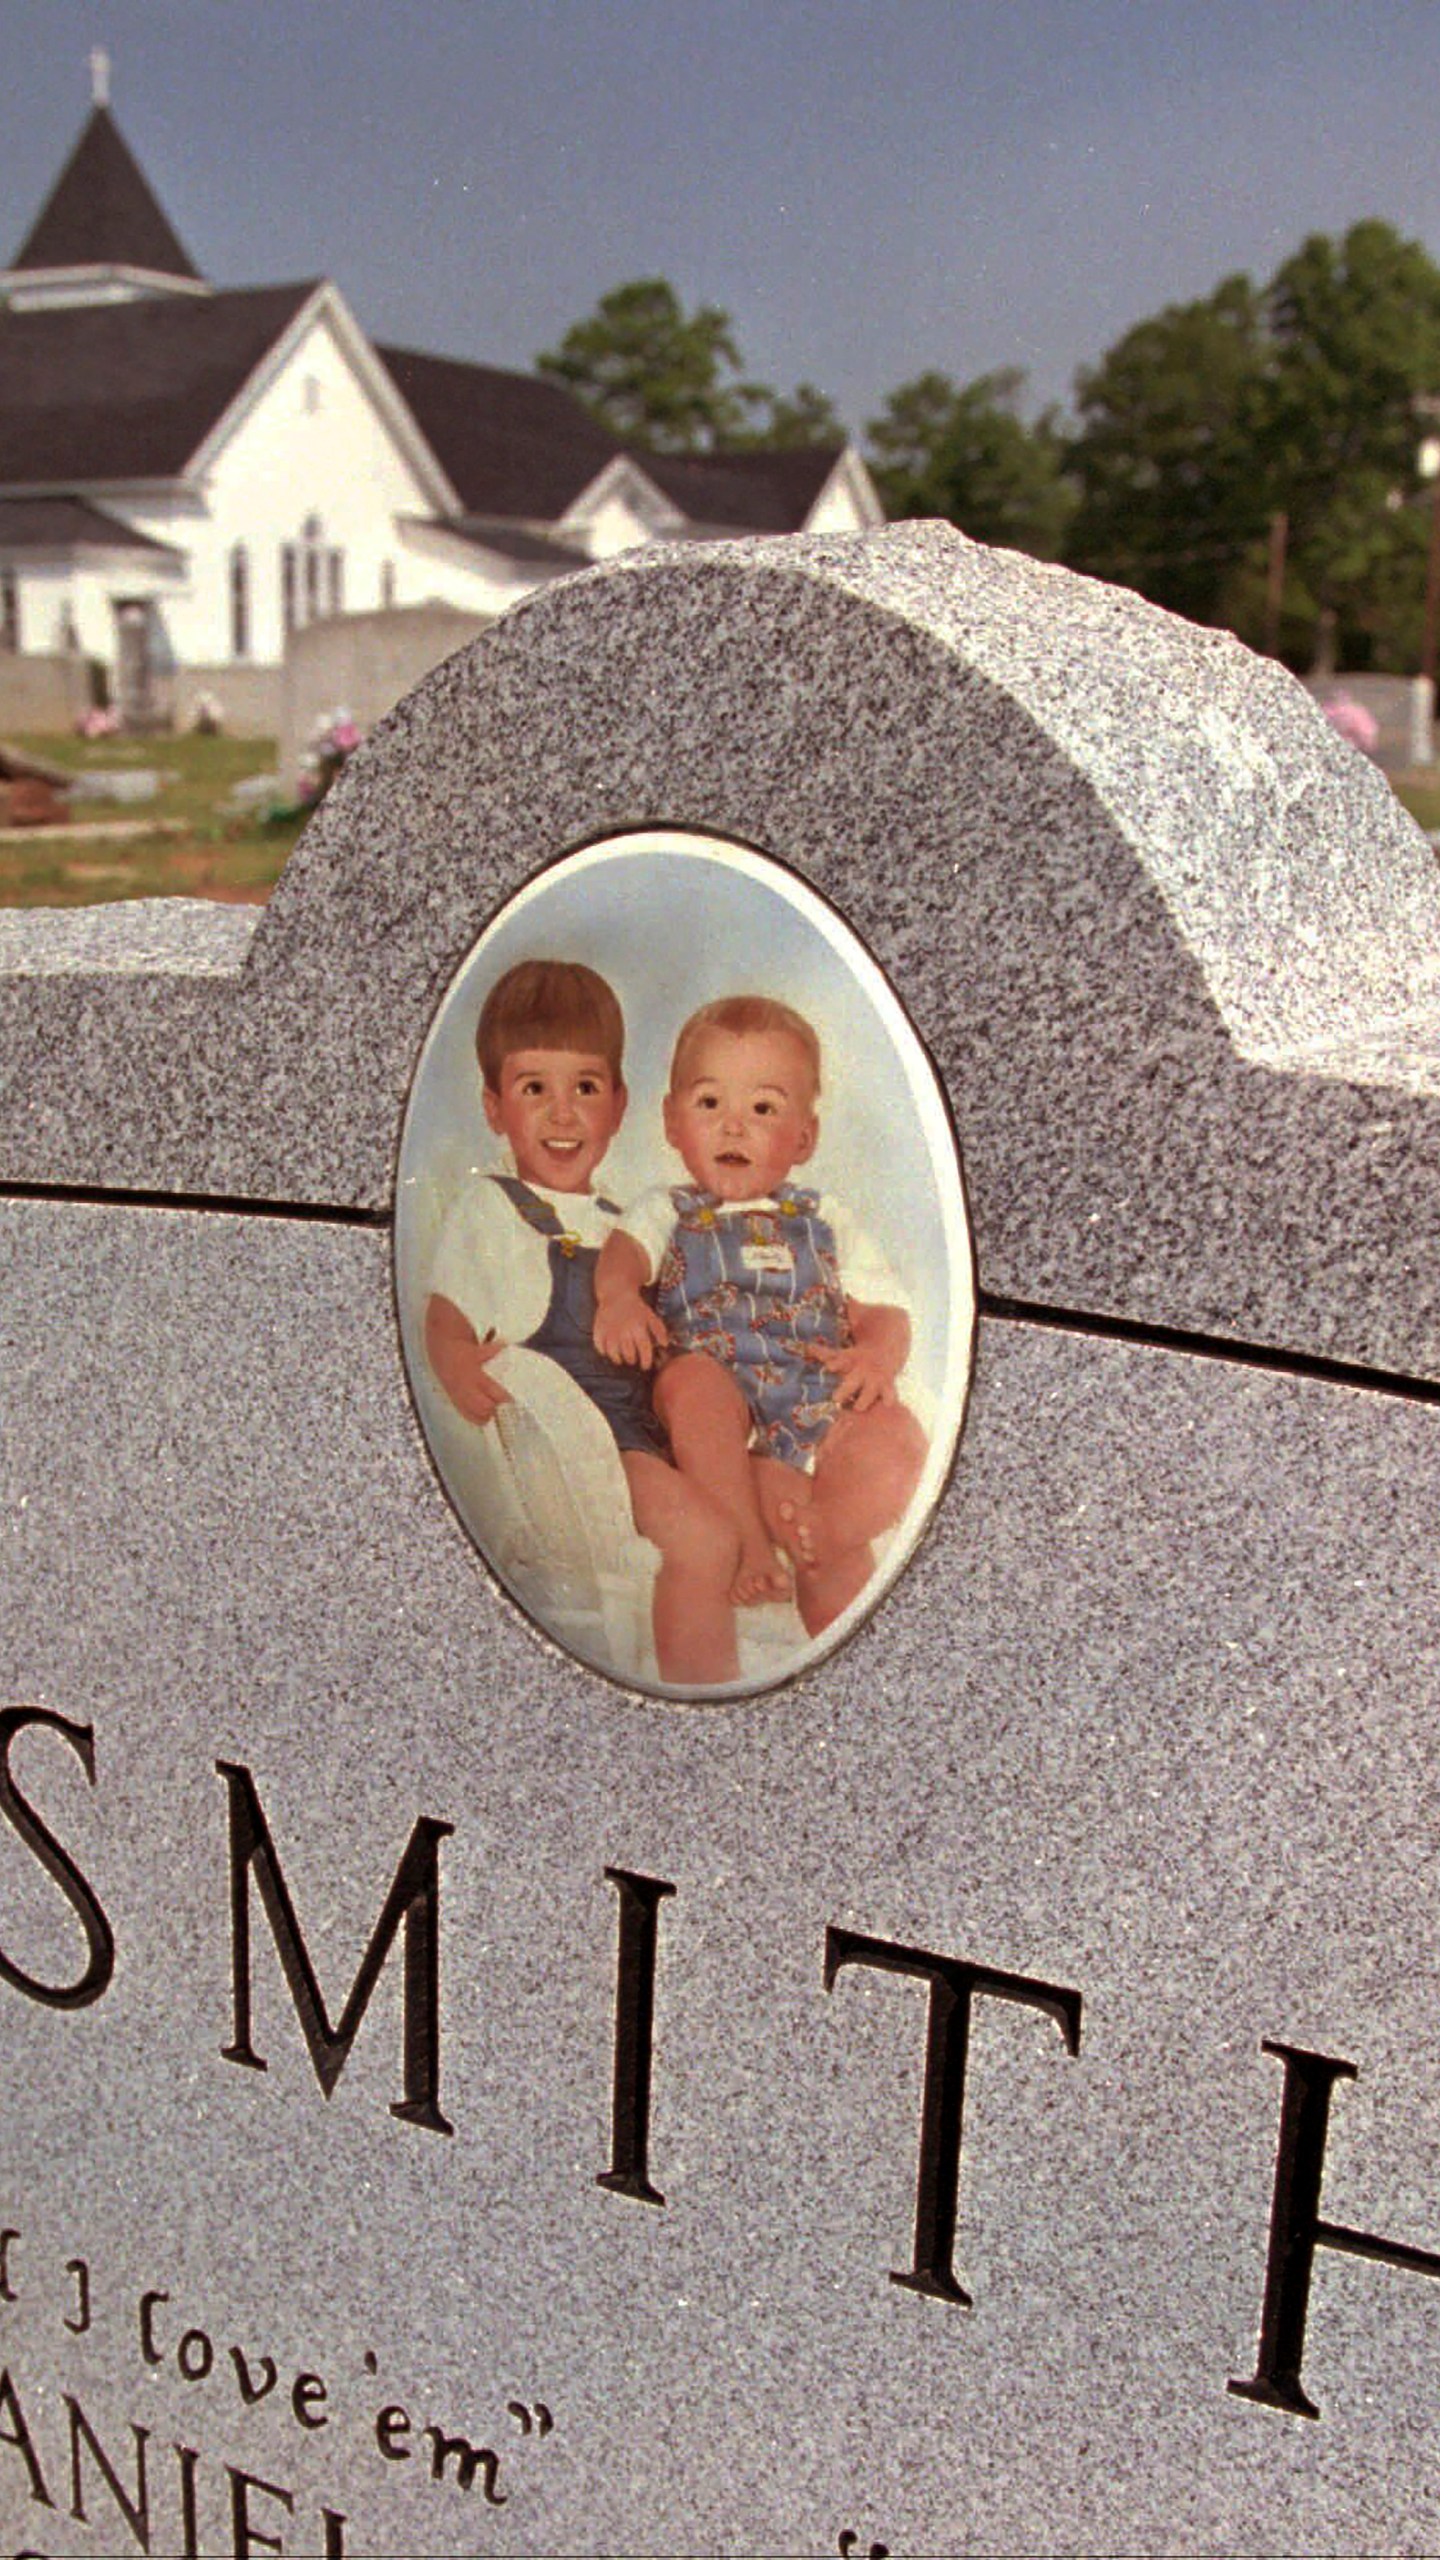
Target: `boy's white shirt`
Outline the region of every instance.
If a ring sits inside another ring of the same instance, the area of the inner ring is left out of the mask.
[[[491,1331],[509,1346],[523,1345],[543,1323],[550,1304],[551,1273],[547,1239],[527,1223],[490,1173],[514,1173],[508,1150],[500,1165],[473,1173],[445,1216],[430,1273],[429,1288],[458,1307],[482,1340]],[[635,1238],[647,1254],[653,1279],[677,1220],[670,1186],[652,1186],[617,1216],[593,1193],[562,1193],[531,1182],[525,1187],[553,1208],[562,1228],[586,1246],[601,1247],[617,1225]],[[885,1305],[912,1313],[911,1299],[883,1254],[835,1195],[821,1191],[815,1213],[834,1233],[844,1294],[864,1305]],[[768,1194],[723,1206],[725,1214],[779,1207],[775,1196]],[[490,1374],[502,1385],[507,1384],[504,1353],[490,1363]]]
[[[482,1339],[491,1330],[509,1345],[523,1344],[542,1324],[551,1301],[551,1269],[546,1237],[530,1226],[488,1171],[473,1173],[445,1216],[430,1273],[429,1289],[456,1305]],[[617,1222],[613,1211],[605,1209],[594,1193],[564,1193],[530,1182],[525,1187],[554,1210],[563,1231],[575,1235],[582,1245],[601,1247]],[[505,1384],[503,1354],[491,1366],[491,1374]],[[513,1174],[512,1165],[495,1168]]]
[[[836,1195],[823,1190],[818,1193],[815,1216],[830,1228],[835,1241],[844,1295],[863,1305],[886,1305],[911,1314],[911,1299],[884,1254]],[[623,1209],[615,1224],[638,1243],[647,1256],[653,1281],[678,1220],[671,1188],[694,1187],[681,1185],[650,1187]],[[781,1202],[769,1192],[746,1200],[718,1204],[717,1217],[742,1216],[749,1211],[778,1211]]]

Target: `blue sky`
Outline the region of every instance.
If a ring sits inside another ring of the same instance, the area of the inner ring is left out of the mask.
[[[857,429],[897,383],[932,364],[962,380],[1004,364],[1027,368],[1036,398],[1064,399],[1073,373],[1134,320],[1241,267],[1263,277],[1307,233],[1378,213],[1440,255],[1440,9],[1435,0],[411,0],[10,0],[0,0],[0,254],[16,248],[87,110],[89,46],[112,53],[115,113],[198,265],[221,284],[332,274],[374,336],[521,367],[617,281],[653,272],[731,312],[749,370],[786,388],[806,376],[830,390]]]

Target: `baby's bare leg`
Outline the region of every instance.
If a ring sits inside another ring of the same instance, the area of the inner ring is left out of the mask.
[[[662,1560],[653,1595],[653,1625],[657,1662],[661,1678],[679,1685],[716,1685],[739,1677],[734,1608],[730,1594],[739,1555],[739,1537],[727,1516],[699,1487],[659,1457],[642,1451],[622,1453],[636,1528],[660,1550]]]
[[[874,1569],[872,1541],[900,1519],[918,1484],[928,1447],[925,1434],[907,1408],[897,1405],[875,1405],[862,1414],[842,1413],[822,1444],[809,1487],[809,1506],[796,1507],[794,1532],[805,1541],[797,1567],[796,1597],[807,1631],[820,1633],[860,1594]]]
[[[748,1454],[750,1413],[734,1377],[706,1354],[692,1351],[665,1362],[654,1392],[656,1410],[668,1431],[680,1472],[724,1511],[739,1538],[739,1553],[730,1596],[742,1606],[789,1596],[791,1585],[777,1558],[759,1509]]]

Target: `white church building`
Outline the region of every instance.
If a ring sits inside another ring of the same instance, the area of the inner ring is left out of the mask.
[[[0,699],[5,660],[61,659],[86,668],[131,719],[161,718],[202,684],[239,703],[273,700],[289,637],[322,618],[434,603],[489,618],[546,580],[646,541],[863,527],[883,518],[862,458],[851,445],[661,456],[627,449],[562,387],[537,376],[371,343],[333,281],[218,288],[198,273],[110,114],[103,57],[97,56],[94,106],[52,190],[0,281]]]

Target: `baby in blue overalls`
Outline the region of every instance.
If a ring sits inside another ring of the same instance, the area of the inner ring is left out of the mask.
[[[717,1686],[738,1677],[733,1592],[740,1536],[722,1505],[675,1465],[648,1375],[605,1356],[595,1345],[596,1268],[618,1211],[594,1189],[593,1179],[625,1112],[622,1011],[608,983],[584,964],[538,960],[517,964],[491,988],[476,1028],[484,1113],[491,1131],[507,1140],[515,1171],[474,1177],[450,1208],[437,1246],[425,1314],[425,1352],[438,1383],[462,1417],[484,1427],[510,1398],[503,1355],[514,1344],[556,1362],[597,1409],[611,1432],[627,1482],[635,1526],[661,1553],[652,1606],[655,1648],[660,1677],[683,1686]]]
[[[896,1393],[911,1341],[908,1311],[888,1269],[834,1196],[791,1180],[819,1142],[820,1046],[813,1027],[791,1007],[769,997],[739,996],[705,1006],[686,1023],[677,1042],[664,1109],[665,1134],[682,1158],[690,1183],[646,1194],[624,1213],[599,1257],[595,1345],[607,1357],[656,1374],[655,1401],[682,1475],[721,1504],[741,1540],[733,1597],[743,1604],[787,1596],[792,1588],[807,1631],[820,1633],[861,1593],[874,1569],[873,1540],[900,1519],[921,1476],[926,1436]]]

